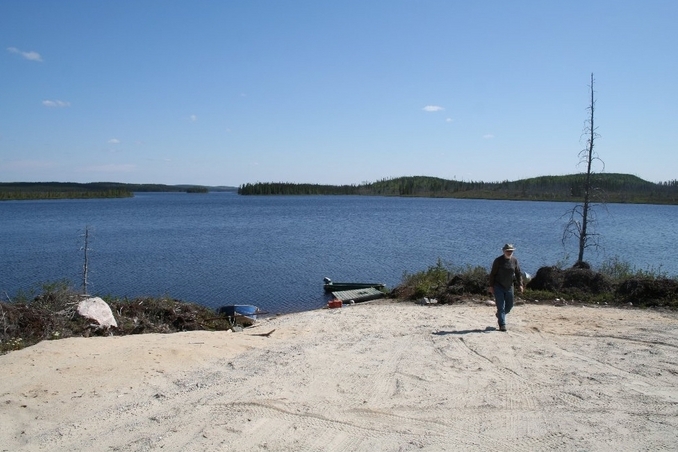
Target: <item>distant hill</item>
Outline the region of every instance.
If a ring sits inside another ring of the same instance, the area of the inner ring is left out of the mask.
[[[282,183],[258,183],[241,185],[237,192],[242,195],[360,195],[422,197],[439,197],[512,200],[553,201],[578,201],[583,197],[584,173],[560,176],[544,176],[513,181],[489,182],[460,181],[424,176],[418,176],[384,179],[376,182],[357,185],[329,185]],[[632,175],[612,173],[593,174],[596,200],[608,202],[663,204],[678,204],[678,181],[659,183],[649,182]]]
[[[20,182],[4,183],[0,182],[0,200],[62,199],[109,198],[132,197],[134,192],[175,192],[204,193],[210,191],[229,192],[236,192],[238,187],[210,187],[195,185],[134,184],[110,182],[82,183],[42,182]]]

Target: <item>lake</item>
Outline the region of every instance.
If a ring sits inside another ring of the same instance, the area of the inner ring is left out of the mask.
[[[85,228],[90,229],[88,287],[89,294],[135,297],[165,295],[215,308],[227,304],[254,304],[271,313],[285,313],[322,308],[328,300],[322,289],[323,276],[338,281],[379,281],[392,288],[401,282],[403,274],[424,270],[438,261],[457,266],[489,266],[505,242],[515,243],[522,269],[533,275],[539,267],[554,264],[570,265],[577,259],[576,243],[563,247],[561,237],[570,203],[344,196],[246,196],[217,192],[205,194],[167,193],[136,193],[134,198],[81,200],[11,201],[0,203],[0,295],[5,299],[37,289],[42,283],[66,279],[81,287]],[[602,248],[598,253],[589,249],[584,258],[595,266],[614,256],[640,269],[659,270],[671,276],[678,275],[678,261],[672,248],[678,241],[677,206],[611,204],[597,212]]]

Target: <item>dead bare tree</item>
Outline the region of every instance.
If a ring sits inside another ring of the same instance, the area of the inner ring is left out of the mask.
[[[603,201],[600,190],[595,185],[594,171],[593,164],[598,161],[604,169],[604,163],[594,150],[594,142],[600,136],[596,133],[597,128],[594,123],[595,103],[594,76],[592,72],[590,87],[590,102],[587,110],[589,115],[586,121],[583,136],[587,136],[586,147],[579,154],[579,165],[586,165],[583,181],[583,202],[576,204],[566,215],[569,219],[564,229],[562,238],[563,246],[571,238],[575,238],[578,242],[578,257],[576,265],[584,262],[584,251],[589,248],[598,248],[600,244],[600,235],[594,230],[597,222],[595,207]]]
[[[88,278],[89,264],[89,255],[88,257],[89,249],[89,226],[86,225],[84,235],[84,248],[83,246],[84,254],[83,270],[82,291],[83,295],[87,295]]]

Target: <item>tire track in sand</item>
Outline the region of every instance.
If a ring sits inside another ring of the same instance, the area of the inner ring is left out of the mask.
[[[418,418],[367,409],[350,409],[351,413],[361,415],[359,422],[348,422],[311,412],[298,412],[269,403],[259,401],[234,403],[216,407],[220,411],[228,413],[239,412],[245,417],[260,420],[243,430],[243,434],[256,436],[259,443],[265,443],[271,448],[278,451],[283,446],[290,447],[289,441],[281,438],[291,438],[295,431],[305,431],[304,437],[316,438],[312,444],[293,444],[297,450],[320,450],[334,452],[357,450],[368,450],[362,447],[366,444],[390,444],[399,445],[415,443],[426,437],[435,437],[437,442],[441,441],[454,445],[482,446],[510,451],[519,451],[524,449],[507,443],[502,439],[483,434],[471,429],[460,428],[457,424],[452,429],[450,424],[438,418]],[[224,445],[235,447],[236,434],[233,440],[225,439]],[[313,434],[307,435],[310,430]]]

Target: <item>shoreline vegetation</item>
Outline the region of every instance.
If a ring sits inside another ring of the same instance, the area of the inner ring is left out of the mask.
[[[332,185],[274,182],[245,183],[239,187],[187,185],[133,184],[106,182],[86,183],[28,182],[0,183],[0,200],[76,199],[133,197],[135,192],[184,192],[189,193],[236,192],[240,195],[349,195],[507,200],[580,202],[584,195],[585,173],[559,176],[543,176],[513,181],[491,182],[458,181],[426,176],[412,176],[386,179],[354,185]],[[612,173],[593,174],[597,201],[611,203],[656,204],[678,205],[678,180],[655,183],[646,181],[634,175]]]
[[[76,305],[85,297],[66,280],[45,284],[31,293],[21,293],[12,299],[6,294],[7,302],[0,302],[0,355],[36,344],[42,341],[72,337],[117,336],[150,333],[168,333],[199,330],[214,331],[230,330],[237,326],[228,318],[204,306],[167,297],[139,297],[134,299],[110,297],[103,297],[111,308],[118,324],[117,328],[103,328],[76,314]],[[594,271],[585,263],[564,269],[558,266],[542,267],[528,282],[524,293],[517,295],[518,303],[604,306],[621,308],[678,310],[678,279],[667,275],[659,269],[639,270],[618,259],[611,259]],[[391,290],[385,289],[386,297],[399,302],[417,303],[423,299],[436,300],[436,305],[464,304],[470,301],[491,300],[491,295],[487,292],[488,270],[482,267],[456,267],[439,261],[423,271],[403,275],[401,283]]]

